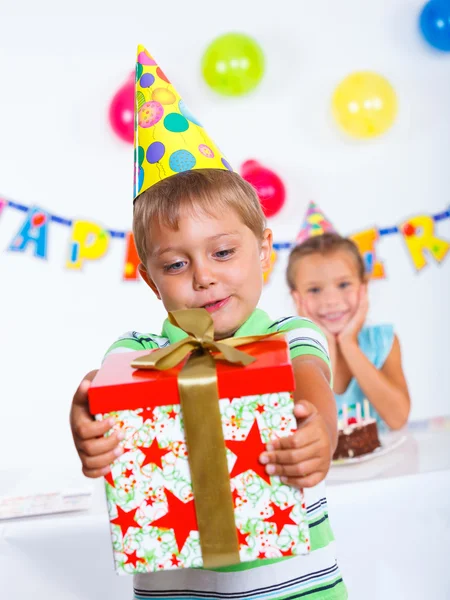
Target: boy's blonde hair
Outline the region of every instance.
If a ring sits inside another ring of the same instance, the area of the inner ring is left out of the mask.
[[[258,239],[262,239],[263,233],[266,226],[265,218],[256,192],[252,186],[236,173],[219,169],[198,169],[180,173],[165,179],[147,190],[137,197],[134,204],[133,223],[133,231],[136,248],[141,262],[146,265],[149,250],[150,224],[155,221],[176,230],[178,226],[180,209],[186,207],[190,210],[199,209],[215,217],[232,208],[238,215],[242,221],[255,235]]]
[[[336,233],[325,233],[307,239],[306,241],[293,248],[289,257],[286,275],[288,285],[291,291],[296,290],[295,277],[295,269],[296,265],[301,258],[309,255],[316,254],[327,255],[339,250],[344,250],[351,254],[355,260],[357,268],[358,276],[362,282],[366,281],[366,271],[363,259],[356,244],[351,239],[343,237]]]

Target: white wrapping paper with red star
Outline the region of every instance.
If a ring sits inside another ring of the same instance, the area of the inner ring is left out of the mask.
[[[181,412],[176,383],[177,368],[166,372],[136,371],[129,366],[133,359],[149,352],[143,351],[108,355],[90,389],[90,410],[99,419],[113,416],[117,422],[113,430],[121,430],[125,436],[121,443],[125,451],[113,464],[105,482],[115,566],[118,574],[142,573],[179,568],[199,568],[203,565]],[[246,367],[217,363],[220,413],[225,442],[241,562],[289,557],[310,552],[309,532],[302,492],[282,483],[279,478],[267,475],[258,458],[270,440],[292,434],[296,429],[292,398],[293,378],[287,344],[284,340],[274,339],[243,346],[243,350],[257,357],[257,361]]]

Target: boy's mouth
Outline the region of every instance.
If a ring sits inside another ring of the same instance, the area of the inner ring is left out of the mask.
[[[214,312],[220,309],[227,304],[230,299],[230,297],[228,297],[223,299],[212,302],[206,304],[201,307],[205,309],[210,313]]]

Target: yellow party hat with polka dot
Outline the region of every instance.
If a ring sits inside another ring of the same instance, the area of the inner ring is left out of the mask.
[[[296,245],[299,245],[311,237],[330,232],[337,233],[334,227],[314,201],[309,203],[303,224],[296,238]]]
[[[179,94],[154,59],[143,46],[138,46],[136,66],[135,125],[134,148],[135,152],[134,187],[134,199],[143,192],[161,181],[178,173],[195,169],[215,169],[232,170],[231,166],[199,122],[188,109]]]

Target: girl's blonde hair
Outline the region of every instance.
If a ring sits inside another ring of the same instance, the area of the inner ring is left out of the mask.
[[[288,285],[291,291],[296,290],[295,279],[295,271],[296,265],[301,258],[307,256],[314,254],[328,255],[338,250],[345,250],[354,257],[356,263],[358,275],[362,282],[366,281],[366,271],[363,259],[356,244],[351,239],[343,237],[336,233],[326,233],[306,239],[306,241],[293,248],[289,257],[286,275]]]
[[[183,207],[193,211],[201,210],[212,216],[219,216],[228,210],[233,209],[242,221],[255,235],[258,239],[262,239],[266,223],[259,199],[254,188],[240,176],[236,173],[219,169],[198,169],[176,174],[163,180],[150,188],[137,197],[134,204],[133,223],[133,231],[136,248],[141,261],[145,266],[151,241],[150,232],[150,224],[155,221],[176,230],[178,226],[180,211]]]

